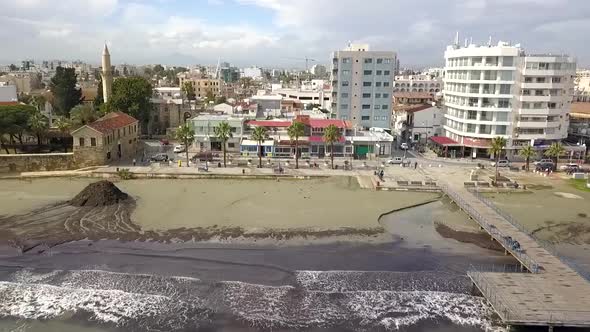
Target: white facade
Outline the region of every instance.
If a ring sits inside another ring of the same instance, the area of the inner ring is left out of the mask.
[[[576,72],[575,87],[575,98],[574,96],[576,102],[590,102],[590,70],[580,70]]]
[[[17,94],[16,86],[14,85],[0,85],[0,102],[14,102],[18,101]]]
[[[427,92],[433,94],[433,95],[441,91],[442,91],[443,83],[442,77],[433,77],[428,74],[420,74],[418,75],[401,75],[395,76],[394,88],[393,91],[396,92]]]
[[[491,139],[498,136],[507,138],[507,149],[514,149],[539,141],[561,140],[567,136],[567,129],[569,122],[569,112],[573,94],[573,85],[575,70],[575,60],[571,57],[559,55],[526,55],[522,48],[499,42],[497,46],[482,46],[470,45],[464,48],[454,45],[447,47],[445,55],[444,99],[445,103],[444,135],[451,138],[466,147],[474,148],[475,153],[479,147],[485,149],[491,145]]]
[[[310,70],[310,73],[318,77],[322,77],[326,75],[327,74],[327,70],[325,66],[320,64],[316,64],[312,66]]]
[[[254,79],[261,79],[262,77],[262,69],[258,67],[252,66],[254,67],[248,67],[243,69],[243,71],[241,75],[243,77],[248,77]]]
[[[313,104],[319,104],[321,108],[328,108],[330,105],[330,97],[329,91],[325,92],[322,90],[315,91],[311,90],[287,89],[280,89],[273,91],[277,94],[287,99],[291,99],[299,101],[304,105]]]

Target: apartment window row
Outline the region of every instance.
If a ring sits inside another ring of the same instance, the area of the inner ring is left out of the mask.
[[[511,84],[482,84],[454,83],[447,83],[445,86],[445,91],[466,93],[481,94],[511,94]]]
[[[456,118],[468,120],[491,121],[509,121],[509,112],[500,112],[480,111],[468,110],[470,111],[461,110],[448,107],[446,113],[448,115]]]
[[[512,81],[514,77],[514,72],[510,70],[487,70],[483,71],[475,70],[468,71],[464,70],[451,70],[447,72],[446,78],[450,79],[473,80],[486,80],[493,81],[497,80],[506,81]]]
[[[444,98],[447,103],[456,105],[474,107],[502,108],[510,108],[511,106],[510,99],[506,98],[487,98],[461,97],[450,95],[446,95]]]
[[[389,98],[389,93],[375,93],[375,98]],[[364,98],[371,98],[372,94],[370,93],[363,93],[362,96]]]
[[[574,69],[576,68],[576,64],[567,62],[561,63],[557,63],[535,62],[531,62],[527,61],[526,64],[526,69],[543,70],[569,70]]]
[[[389,105],[385,104],[386,105],[379,105],[375,104],[373,108],[376,109],[386,110],[389,109]],[[363,104],[362,107],[362,109],[371,109],[371,105],[369,104]]]
[[[505,56],[501,57],[497,56],[488,56],[486,57],[464,57],[447,59],[446,66],[449,67],[474,66],[510,66],[514,66],[515,60],[513,56]]]
[[[561,96],[561,95],[566,93],[565,90],[557,89],[522,89],[521,94],[524,96]]]
[[[523,102],[521,108],[524,109],[546,109],[546,108],[550,109],[554,109],[561,108],[562,104],[560,102],[560,104],[553,102],[546,103],[542,102]]]
[[[377,64],[381,64],[385,63],[386,64],[390,64],[392,60],[393,59],[387,58],[378,58],[375,60]],[[372,64],[374,59],[372,58],[365,58],[364,61],[365,64]]]
[[[390,87],[390,82],[375,82],[375,87],[382,87],[380,86],[386,87]],[[371,82],[365,81],[364,83],[363,81],[363,86],[366,87],[371,87],[373,82]]]

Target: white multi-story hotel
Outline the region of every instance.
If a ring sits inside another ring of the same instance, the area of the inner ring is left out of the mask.
[[[427,92],[433,95],[441,91],[443,83],[441,77],[435,77],[428,74],[419,74],[417,75],[399,75],[395,76],[394,88],[393,91],[396,92]]]
[[[494,137],[501,136],[507,139],[508,156],[516,154],[518,149],[527,145],[544,146],[567,137],[570,106],[573,98],[576,61],[567,55],[538,55],[528,54],[518,45],[513,46],[500,41],[496,46],[488,45],[484,46],[472,45],[461,47],[456,43],[448,47],[445,53],[444,104],[444,135],[456,142],[464,155],[486,155]]]

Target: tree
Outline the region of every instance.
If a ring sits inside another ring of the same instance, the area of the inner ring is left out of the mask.
[[[43,95],[36,95],[32,96],[30,101],[29,104],[36,108],[39,112],[40,111],[44,110],[45,106],[46,99],[45,98]]]
[[[4,135],[8,136],[10,141],[13,141],[16,137],[22,146],[22,133],[28,129],[29,118],[35,111],[34,107],[27,105],[0,105],[0,147],[4,149],[7,154],[9,153],[8,149],[4,144]],[[16,152],[16,146],[15,148],[15,154]]]
[[[34,134],[37,138],[37,142],[38,146],[41,146],[43,136],[45,135],[49,127],[48,120],[41,112],[36,110],[30,117],[29,120],[28,125],[30,132]]]
[[[72,108],[83,101],[82,90],[77,88],[77,76],[74,68],[70,68],[56,67],[56,73],[51,80],[49,88],[54,97],[54,107],[57,115],[67,116]]]
[[[104,102],[103,92],[102,81],[102,77],[99,76],[99,78],[97,86],[97,92],[96,96],[94,100],[94,106],[97,111]]]
[[[69,134],[70,133],[71,125],[72,127],[71,121],[64,117],[60,118],[58,118],[54,123],[55,125],[62,134],[61,140],[64,150],[64,152],[67,152],[67,147],[66,143],[65,134]]]
[[[257,148],[259,160],[259,168],[262,168],[262,145],[264,142],[266,138],[268,138],[267,132],[266,128],[262,127],[256,127],[253,132],[252,135],[251,139],[256,141],[257,143]]]
[[[545,156],[550,157],[555,160],[554,168],[556,168],[559,161],[559,157],[565,152],[565,149],[561,143],[557,142],[552,144],[551,145],[545,152]]]
[[[298,169],[299,151],[299,140],[298,142],[299,137],[303,136],[305,135],[304,124],[300,122],[294,121],[288,128],[288,134],[290,138],[290,139],[295,141],[295,159],[296,163],[295,168]]]
[[[176,132],[175,134],[176,138],[177,139],[183,143],[185,147],[186,157],[187,162],[186,163],[187,167],[189,167],[189,156],[188,151],[189,147],[194,141],[195,132],[194,131],[188,124],[183,124],[185,125],[180,126]]]
[[[499,164],[499,160],[502,152],[506,145],[506,139],[502,137],[499,136],[492,139],[492,141],[491,146],[489,150],[490,155],[494,155],[496,160],[495,165],[495,182],[497,186],[497,184],[499,173],[498,168]]]
[[[134,117],[143,123],[147,123],[149,119],[149,113],[152,107],[150,100],[152,96],[152,86],[145,78],[139,77],[128,77],[124,78],[118,78],[113,82],[111,98],[108,101],[108,109],[121,111]]]
[[[185,82],[184,82],[182,87],[181,88],[184,99],[185,97],[189,102],[189,109],[191,104],[190,101],[196,99],[195,89],[193,84],[189,81]]]
[[[17,71],[18,69],[18,67],[16,65],[12,64],[10,64],[9,67],[10,71]]]
[[[215,102],[215,97],[212,91],[208,90],[210,91],[207,91],[205,99],[206,104],[208,104],[212,102]]]
[[[525,158],[526,167],[525,165],[526,172],[527,171],[529,171],[529,165],[531,156],[532,158],[536,153],[536,152],[532,146],[528,145],[524,147],[519,151],[519,153],[520,155]]]
[[[71,109],[69,116],[71,121],[71,125],[75,127],[79,127],[93,122],[98,119],[98,115],[96,111],[91,107],[87,105],[78,105]]]
[[[341,133],[339,129],[339,128],[332,124],[329,125],[329,126],[325,128],[324,133],[324,140],[325,142],[330,144],[331,150],[330,148],[331,165],[332,170],[334,167],[334,142],[339,141],[341,137]]]
[[[228,102],[227,101],[226,97],[224,96],[219,96],[215,99],[215,103],[216,105],[220,104]]]
[[[223,155],[223,159],[224,167],[226,167],[226,149],[227,141],[231,138],[233,137],[229,123],[225,121],[223,121],[216,127],[214,127],[214,132],[217,138],[221,140],[222,142]]]

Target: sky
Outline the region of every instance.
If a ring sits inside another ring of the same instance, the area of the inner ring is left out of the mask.
[[[445,47],[452,42],[458,30],[462,41],[467,38],[484,45],[491,35],[494,44],[499,40],[519,43],[530,53],[567,53],[578,58],[578,67],[590,66],[590,0],[15,0],[0,0],[0,63],[16,62],[25,59],[48,59],[81,60],[98,65],[104,42],[108,43],[113,64],[150,64],[158,63],[178,65],[213,64],[220,59],[238,66],[291,67],[305,68],[305,57],[316,60],[309,63],[329,64],[331,52],[343,48],[350,42],[369,43],[372,50],[392,50],[397,52],[402,67],[417,68],[442,65]]]

